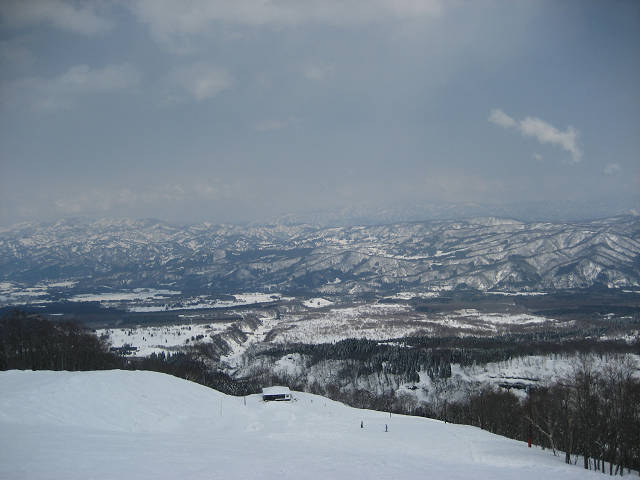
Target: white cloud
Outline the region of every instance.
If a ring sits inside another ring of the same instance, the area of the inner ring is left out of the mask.
[[[59,29],[80,34],[91,35],[105,32],[113,27],[112,22],[98,13],[98,6],[96,2],[85,1],[74,4],[60,0],[3,0],[0,4],[0,14],[6,24],[19,27],[47,23]]]
[[[26,104],[40,110],[53,110],[70,107],[80,95],[103,93],[127,89],[138,85],[140,81],[140,75],[137,69],[131,65],[126,63],[118,65],[110,65],[100,68],[92,68],[87,65],[77,65],[70,68],[65,72],[55,77],[50,78],[32,77],[21,79],[3,88],[4,94],[1,103]]]
[[[526,117],[519,121],[517,121],[499,109],[493,109],[488,117],[489,121],[504,128],[513,128],[519,131],[522,135],[535,138],[542,144],[549,144],[559,147],[571,154],[573,163],[581,162],[582,152],[578,143],[579,132],[573,127],[569,125],[565,131],[559,130],[552,125],[537,117]]]
[[[604,167],[603,172],[606,175],[613,175],[620,172],[621,168],[619,164],[617,163],[609,163]]]
[[[517,122],[511,117],[499,109],[495,109],[490,112],[489,121],[504,128],[511,128],[517,126]]]
[[[558,146],[572,155],[573,162],[579,162],[582,156],[582,152],[578,146],[578,131],[574,128],[570,126],[563,132],[541,119],[534,117],[527,117],[520,121],[519,128],[524,135],[535,137],[540,143]]]
[[[541,154],[537,153],[535,153],[534,152],[533,157],[536,161],[542,161],[544,158]]]
[[[176,87],[185,92],[191,97],[198,101],[206,100],[214,97],[221,92],[231,87],[234,81],[231,76],[225,69],[205,64],[200,63],[179,68],[170,73],[169,78],[169,83],[172,87]],[[174,99],[177,97],[172,95]]]
[[[261,0],[197,0],[185,1],[163,0],[137,0],[127,3],[142,23],[146,24],[157,39],[172,44],[182,36],[205,33],[216,23],[224,23],[240,25],[267,25],[282,26],[312,23],[340,26],[359,25],[391,19],[414,19],[418,17],[437,17],[443,9],[443,0],[375,0],[364,2],[357,0],[310,0],[302,2],[298,0],[265,1]]]

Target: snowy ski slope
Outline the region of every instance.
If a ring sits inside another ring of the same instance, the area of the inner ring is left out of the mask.
[[[447,424],[433,420],[351,408],[315,395],[293,392],[297,401],[264,403],[259,396],[231,397],[196,384],[159,373],[120,371],[82,372],[11,371],[0,374],[0,479],[218,479],[402,479],[567,479],[592,478],[593,473],[574,466],[565,465],[560,457],[472,427]]]

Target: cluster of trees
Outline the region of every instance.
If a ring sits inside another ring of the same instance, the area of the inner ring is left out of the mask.
[[[634,376],[636,368],[631,362],[622,360],[597,369],[587,360],[577,365],[570,379],[546,389],[532,391],[523,407],[526,418],[534,428],[538,443],[547,447],[565,452],[565,460],[570,463],[572,453],[581,456],[585,468],[599,469],[604,472],[607,466],[610,474],[622,473],[625,467],[640,471],[640,380]]]
[[[270,349],[262,352],[262,356],[279,357],[293,353],[299,353],[306,356],[310,366],[325,360],[352,361],[358,365],[360,375],[368,375],[372,373],[388,373],[398,375],[403,382],[418,382],[418,371],[424,371],[433,379],[450,377],[452,362],[464,366],[502,361],[527,355],[582,354],[640,353],[640,339],[630,343],[617,340],[611,340],[564,338],[562,333],[557,331],[517,335],[507,335],[492,337],[437,337],[421,336],[407,337],[386,343],[363,339],[347,339],[333,343],[319,344],[293,344]]]
[[[122,358],[110,352],[107,343],[91,332],[71,322],[51,322],[38,316],[29,315],[19,311],[15,311],[0,319],[0,370],[17,369],[44,370],[94,370],[122,368],[126,365]]]
[[[353,361],[358,367],[357,376],[364,376],[374,373],[387,373],[399,376],[403,382],[415,382],[419,381],[418,371],[426,371],[431,378],[447,378],[451,376],[452,351],[448,349],[411,349],[396,345],[387,344],[365,339],[346,339],[335,343],[315,344],[294,344],[289,346],[270,349],[261,354],[278,358],[293,353],[298,353],[305,355],[311,365],[327,360]]]
[[[462,402],[442,405],[436,412],[429,412],[431,416],[455,423],[471,424],[504,436],[533,443],[557,452],[564,452],[566,463],[576,463],[580,458],[585,468],[598,470],[612,474],[623,474],[624,468],[640,470],[640,380],[633,375],[637,367],[627,360],[607,363],[603,368],[595,369],[591,363],[586,359],[576,366],[569,377],[548,387],[531,389],[523,403],[510,392],[486,389]]]
[[[559,330],[550,330],[524,334],[509,334],[490,337],[461,337],[457,336],[449,337],[417,336],[407,337],[394,341],[408,347],[420,349],[431,349],[450,352],[451,363],[458,363],[462,365],[482,364],[492,362],[505,361],[513,358],[531,355],[576,354],[592,354],[631,353],[640,354],[640,339],[630,342],[619,340],[601,340],[599,335],[591,337],[576,338],[570,333]]]
[[[304,355],[310,366],[326,360],[342,360],[356,376],[366,376],[372,373],[385,373],[397,375],[402,382],[419,382],[419,371],[426,372],[432,380],[451,377],[451,364],[469,365],[503,361],[528,355],[633,353],[640,354],[640,340],[630,343],[614,340],[603,341],[596,339],[559,338],[562,334],[556,331],[531,334],[498,336],[494,337],[435,337],[421,336],[407,337],[386,343],[363,339],[347,339],[333,343],[319,344],[291,344],[270,349],[260,353],[269,357],[278,358],[288,354],[297,353]]]

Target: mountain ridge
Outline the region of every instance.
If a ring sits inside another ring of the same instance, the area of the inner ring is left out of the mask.
[[[342,227],[324,227],[305,224],[251,226],[199,224],[179,227],[158,220],[65,220],[49,224],[23,224],[0,231],[0,279],[27,282],[80,279],[88,289],[103,284],[110,287],[174,285],[184,289],[224,291],[256,290],[304,291],[327,294],[341,294],[397,291],[403,289],[435,289],[472,288],[480,290],[498,289],[520,291],[586,288],[597,286],[621,288],[640,286],[640,216],[618,216],[605,219],[575,222],[525,222],[509,218],[481,217],[464,220],[442,220]]]

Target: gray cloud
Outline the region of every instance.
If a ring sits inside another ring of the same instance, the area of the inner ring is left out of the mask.
[[[388,19],[389,16],[399,18],[413,18],[417,16],[434,16],[440,14],[444,3],[440,0],[374,0],[366,3],[356,0],[314,0],[303,2],[292,0],[285,0],[277,2],[265,2],[261,0],[237,0],[233,2],[222,0],[193,0],[189,2],[175,2],[171,0],[139,0],[134,2],[133,9],[151,28],[170,33],[197,33],[209,28],[211,22],[219,21],[250,25],[277,24],[282,25],[307,23],[311,22],[334,25],[359,24]]]
[[[206,33],[217,23],[224,23],[254,27],[268,25],[277,27],[310,24],[340,26],[361,25],[393,19],[413,19],[421,17],[437,17],[443,9],[443,0],[373,0],[366,2],[355,0],[313,0],[302,2],[295,0],[284,0],[276,2],[267,2],[260,0],[195,0],[184,2],[169,0],[136,0],[127,4],[141,21],[148,26],[154,37],[170,47],[178,53],[189,53],[193,50],[185,37]]]
[[[0,223],[81,213],[224,221],[259,220],[286,213],[371,205],[376,209],[420,203],[459,202],[510,206],[514,201],[546,201],[563,211],[568,200],[604,205],[613,213],[638,204],[638,91],[640,31],[636,7],[627,2],[614,10],[598,3],[560,7],[554,2],[423,2],[419,0],[272,0],[72,0],[0,2]],[[61,5],[71,20],[61,19],[49,6]],[[589,153],[589,161],[575,169],[583,150]],[[523,114],[490,109],[501,104]],[[617,55],[588,55],[606,48]],[[551,167],[550,158],[564,158]]]
[[[22,39],[13,39],[11,40],[6,40],[0,41],[0,64],[5,66],[10,65],[15,68],[21,68],[32,65],[34,62],[35,58],[33,54]]]
[[[82,95],[108,92],[127,89],[138,85],[141,78],[139,71],[132,65],[127,63],[118,65],[108,65],[98,68],[92,68],[87,65],[76,65],[59,75],[51,78],[29,77],[14,82],[2,89],[4,94],[2,100],[2,104],[27,105],[38,110],[55,110],[71,107],[76,99]]]
[[[48,24],[56,28],[78,34],[92,35],[106,32],[112,28],[113,24],[110,20],[99,13],[97,2],[85,1],[75,4],[58,0],[4,0],[0,5],[0,15],[3,19],[4,23],[14,27],[41,24]]]
[[[108,65],[101,68],[92,68],[87,65],[77,65],[72,67],[61,75],[53,79],[46,81],[54,91],[84,93],[102,92],[123,89],[139,84],[140,75],[135,67],[127,63],[118,65]]]
[[[604,167],[603,172],[606,175],[613,175],[620,172],[621,168],[619,164],[617,163],[609,163]]]
[[[255,126],[256,131],[263,132],[267,132],[276,131],[284,129],[288,127],[293,123],[297,123],[296,119],[291,118],[289,119],[271,119],[260,122]]]
[[[192,65],[184,66],[175,69],[168,75],[168,83],[172,88],[176,88],[180,91],[187,94],[192,100],[201,101],[211,99],[223,91],[231,87],[233,83],[233,79],[227,70],[219,67],[202,63],[197,63]],[[172,94],[174,99],[179,98],[179,95]]]
[[[311,63],[306,65],[303,71],[304,76],[308,79],[316,81],[321,81],[325,80],[333,75],[335,69],[333,65],[321,63]]]

